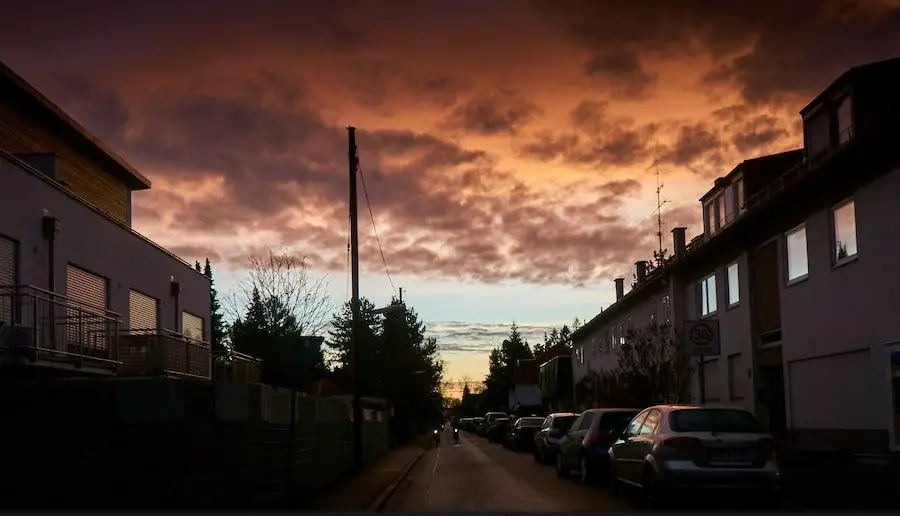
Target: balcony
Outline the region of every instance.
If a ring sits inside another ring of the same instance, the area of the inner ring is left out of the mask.
[[[0,286],[0,361],[6,364],[27,364],[55,368],[78,370],[87,373],[111,375],[116,374],[120,365],[118,358],[118,329],[121,316],[117,313],[83,304],[56,293],[31,286]]]
[[[169,330],[155,328],[151,329],[132,329],[119,334],[119,356],[121,361],[120,376],[163,376],[211,380],[211,351],[209,343],[193,339]]]
[[[234,351],[229,353],[215,358],[215,377],[216,381],[227,383],[244,384],[252,384],[261,383],[261,367],[262,361],[252,356]]]

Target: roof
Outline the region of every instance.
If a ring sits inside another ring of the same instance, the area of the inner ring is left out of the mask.
[[[736,166],[725,176],[716,179],[713,187],[704,194],[699,200],[701,203],[706,201],[714,194],[718,192],[722,182],[730,182],[736,175],[747,173],[751,173],[766,169],[785,171],[796,165],[802,161],[804,153],[803,149],[795,149],[789,151],[748,159],[741,162]]]
[[[13,71],[0,60],[0,79],[5,79],[17,90],[34,101],[33,107],[45,114],[55,118],[71,130],[74,139],[96,151],[108,161],[108,170],[114,175],[120,179],[132,190],[143,190],[151,188],[151,181],[104,144],[96,137],[50,100]]]
[[[837,90],[841,90],[851,84],[861,80],[872,78],[885,73],[892,74],[900,74],[900,58],[893,58],[891,59],[869,63],[850,68],[829,85],[799,112],[804,117],[817,107],[825,98],[829,96]]]

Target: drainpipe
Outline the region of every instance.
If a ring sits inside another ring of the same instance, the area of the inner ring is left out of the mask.
[[[50,292],[49,308],[51,322],[49,330],[50,340],[53,349],[57,349],[56,336],[56,326],[55,322],[56,316],[56,280],[55,263],[56,253],[55,242],[60,230],[60,219],[50,216],[48,211],[44,209],[44,215],[42,219],[42,231],[43,237],[48,241],[48,250],[47,254],[48,262],[47,266],[48,282],[48,289]]]

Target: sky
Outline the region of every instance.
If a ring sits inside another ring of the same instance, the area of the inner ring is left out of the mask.
[[[308,2],[168,0],[133,2],[12,0],[0,22],[0,58],[152,180],[152,190],[134,193],[133,227],[189,261],[211,259],[219,289],[228,292],[244,274],[249,256],[274,248],[305,258],[312,275],[327,277],[333,303],[347,300],[347,125],[356,126],[361,169],[390,279],[385,271],[364,198],[360,207],[361,294],[381,306],[400,288],[440,343],[448,379],[483,378],[488,354],[515,320],[533,344],[550,328],[594,315],[614,300],[613,278],[632,276],[633,263],[656,250],[657,173],[662,184],[664,246],[670,248],[671,227],[688,226],[688,239],[700,231],[699,197],[743,159],[796,148],[803,142],[798,110],[849,67],[900,55],[900,0],[682,1],[676,9],[662,0],[494,0],[490,1],[338,0]]]

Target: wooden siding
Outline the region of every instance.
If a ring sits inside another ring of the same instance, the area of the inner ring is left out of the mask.
[[[59,157],[57,180],[65,182],[70,190],[120,222],[130,226],[129,216],[130,192],[126,185],[108,173],[99,165],[77,150],[63,138],[55,134],[47,125],[27,116],[22,110],[16,108],[11,99],[4,95],[0,100],[0,147],[10,153],[56,153]]]

